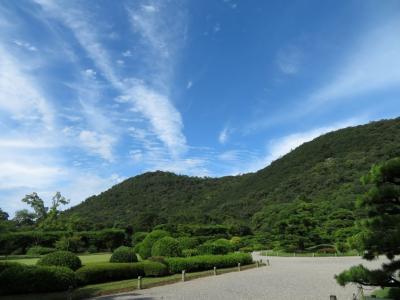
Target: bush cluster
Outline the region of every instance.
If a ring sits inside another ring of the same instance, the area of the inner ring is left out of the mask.
[[[186,249],[182,250],[182,256],[186,257],[197,256],[199,255],[199,251],[196,249]]]
[[[219,239],[213,242],[207,242],[201,245],[197,248],[200,254],[204,254],[203,255],[207,254],[220,255],[229,253],[234,251],[234,247],[228,240],[224,239]]]
[[[135,253],[133,248],[125,246],[121,246],[115,250],[112,255],[110,259],[110,262],[113,263],[130,263],[139,261],[137,259],[136,253]]]
[[[25,265],[14,265],[7,268],[0,273],[0,294],[4,295],[6,294],[29,293],[33,292],[37,293],[42,292],[49,292],[62,291],[67,290],[70,286],[75,287],[77,282],[75,274],[71,269],[65,267],[47,266],[39,266],[35,265],[31,266]]]
[[[26,254],[30,256],[36,256],[45,255],[56,251],[56,249],[55,248],[39,246],[32,246],[34,247],[30,247],[27,251]]]
[[[37,264],[39,265],[48,266],[60,266],[69,268],[72,270],[76,270],[82,266],[81,260],[78,256],[71,252],[65,251],[58,251],[48,254],[38,260]]]
[[[142,259],[146,259],[152,255],[152,248],[155,242],[160,239],[162,238],[171,235],[167,232],[162,230],[155,230],[148,234],[147,234],[143,241],[139,244],[138,249],[134,249],[137,250],[140,255]]]
[[[168,270],[166,266],[158,262],[144,261],[145,262],[131,263],[102,263],[84,266],[76,271],[76,274],[80,283],[84,285],[86,284],[90,284],[129,279],[136,278],[139,276],[162,276],[167,274]]]
[[[151,255],[154,256],[177,257],[182,256],[182,250],[179,241],[174,238],[166,236],[156,241],[152,247]]]
[[[188,272],[207,270],[213,269],[214,266],[218,268],[235,267],[239,262],[241,265],[252,264],[252,258],[250,254],[246,253],[233,253],[226,255],[209,255],[197,256],[181,258],[166,258],[166,260],[170,273],[178,273],[185,269]]]

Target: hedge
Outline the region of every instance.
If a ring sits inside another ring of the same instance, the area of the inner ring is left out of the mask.
[[[175,238],[169,237],[163,237],[155,242],[153,246],[152,245],[151,255],[154,256],[177,257],[182,256],[182,250],[179,243]]]
[[[233,253],[226,255],[208,255],[196,256],[181,258],[166,258],[166,262],[168,266],[170,273],[178,273],[185,269],[188,272],[208,270],[213,269],[214,266],[218,268],[224,268],[237,266],[238,263],[241,263],[241,265],[252,264],[252,258],[250,254],[246,253]]]
[[[115,250],[112,255],[110,259],[110,262],[113,263],[130,263],[139,261],[137,259],[136,252],[135,254],[134,249],[126,246],[121,246]]]
[[[84,285],[89,284],[99,283],[129,279],[137,278],[139,276],[162,276],[167,274],[168,270],[166,266],[162,264],[157,262],[143,261],[144,262],[132,263],[103,263],[88,265],[82,267],[76,271],[76,274],[80,283]]]
[[[51,266],[23,265],[8,267],[0,273],[0,294],[4,295],[7,294],[28,293],[32,292],[36,293],[43,292],[47,292],[64,291],[69,289],[70,286],[75,287],[77,282],[75,273],[68,268]]]
[[[171,235],[167,232],[162,230],[154,230],[145,237],[144,239],[140,244],[138,251],[142,259],[145,259],[151,256],[152,247],[156,241],[162,238]]]
[[[54,248],[39,246],[33,246],[27,250],[26,254],[32,256],[36,256],[45,255],[56,251],[56,249]]]
[[[72,270],[76,270],[82,266],[82,265],[81,261],[79,257],[73,253],[68,251],[58,251],[48,254],[38,260],[37,264],[39,265],[52,266],[61,266],[70,268]]]
[[[234,248],[233,246],[228,240],[224,239],[219,239],[213,242],[207,242],[197,247],[198,250],[200,254],[211,254],[215,255],[222,254],[226,254],[230,252],[233,252]]]
[[[21,266],[21,264],[16,262],[1,261],[0,264],[0,273],[6,269],[12,267],[17,266]]]

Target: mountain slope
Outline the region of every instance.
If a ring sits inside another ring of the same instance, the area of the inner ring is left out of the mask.
[[[90,197],[82,203],[66,211],[65,216],[75,215],[90,223],[100,226],[124,225],[131,224],[136,229],[148,229],[158,224],[167,223],[234,223],[241,222],[253,226],[256,230],[268,223],[270,205],[291,203],[299,197],[306,198],[315,203],[328,202],[331,209],[347,208],[352,209],[355,197],[363,191],[358,179],[369,170],[372,164],[400,155],[400,118],[391,120],[385,120],[355,127],[347,128],[326,134],[304,144],[260,171],[239,176],[230,176],[218,178],[202,178],[183,176],[161,171],[147,173],[128,179],[97,196]]]

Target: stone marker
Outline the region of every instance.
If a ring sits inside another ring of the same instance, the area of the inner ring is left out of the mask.
[[[241,265],[242,264],[238,263],[238,271],[241,271]]]
[[[213,269],[214,275],[215,277],[217,275],[217,271],[215,265]]]

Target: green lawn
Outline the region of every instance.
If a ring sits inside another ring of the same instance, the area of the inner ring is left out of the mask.
[[[103,295],[132,291],[137,289],[137,279],[129,279],[131,280],[126,280],[90,285],[79,288],[73,291],[70,299],[76,300]],[[1,300],[63,300],[68,299],[69,293],[67,292],[60,292],[58,293],[32,294],[14,295],[0,297]],[[170,276],[151,278],[143,278],[142,283],[142,288],[149,288],[155,286],[163,285],[180,281],[181,279],[181,274],[175,274]],[[208,271],[196,272],[186,274],[186,280],[209,276],[213,276],[213,270]],[[237,271],[237,267],[231,268],[221,269],[217,271],[220,274]],[[242,271],[256,267],[255,263],[247,266],[242,266]]]
[[[97,263],[108,262],[111,256],[111,253],[97,253],[99,254],[95,254],[79,255],[83,265]],[[38,258],[17,258],[13,257],[12,259],[2,260],[3,261],[8,261],[21,263],[29,265],[35,265],[38,260]]]

